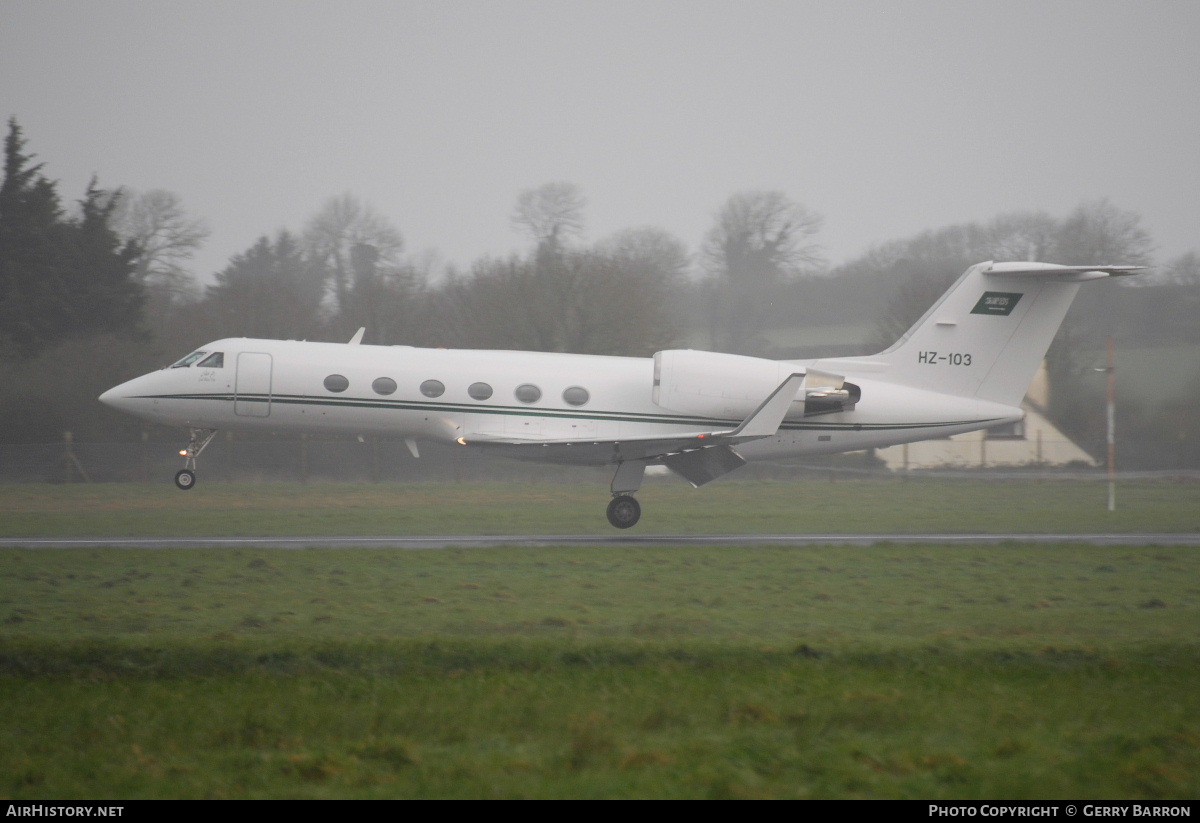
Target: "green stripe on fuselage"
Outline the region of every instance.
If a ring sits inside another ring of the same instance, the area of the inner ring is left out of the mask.
[[[321,397],[298,395],[224,394],[198,393],[144,396],[143,399],[170,400],[208,400],[230,402],[266,402],[289,405],[301,405],[425,412],[482,414],[612,422],[646,423],[661,425],[684,425],[696,428],[726,429],[735,427],[743,421],[736,419],[715,419],[680,415],[557,409],[536,409],[508,406],[482,406],[424,401]],[[878,431],[904,429],[939,428],[1000,422],[996,420],[939,421],[924,423],[846,423],[810,421],[785,421],[780,428],[789,431],[811,430],[832,431]]]

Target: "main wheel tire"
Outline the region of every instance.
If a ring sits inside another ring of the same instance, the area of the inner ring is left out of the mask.
[[[641,507],[637,500],[631,496],[625,495],[615,496],[608,506],[606,514],[608,520],[613,527],[620,529],[626,529],[632,527],[639,521],[641,514]]]
[[[176,473],[175,478],[175,485],[182,490],[189,490],[194,487],[196,480],[195,474],[192,470],[184,469]]]

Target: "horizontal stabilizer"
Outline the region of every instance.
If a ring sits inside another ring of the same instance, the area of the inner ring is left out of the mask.
[[[1070,266],[1029,262],[1004,262],[991,264],[983,273],[991,276],[1046,278],[1077,282],[1111,276],[1127,276],[1137,274],[1145,268],[1141,266]]]

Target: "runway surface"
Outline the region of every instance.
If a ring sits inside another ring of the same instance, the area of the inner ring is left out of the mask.
[[[1043,544],[1066,543],[1091,545],[1176,546],[1200,546],[1200,533],[1096,534],[1021,534],[744,534],[654,535],[619,533],[607,533],[596,535],[440,535],[418,536],[281,536],[183,537],[0,538],[0,548],[43,548],[48,549],[102,547],[154,549],[186,549],[245,547],[277,549],[333,548],[337,549],[368,548],[403,550],[462,548],[489,548],[505,546],[628,546],[633,547],[706,545],[735,547],[828,545],[869,546],[883,543],[900,544]]]

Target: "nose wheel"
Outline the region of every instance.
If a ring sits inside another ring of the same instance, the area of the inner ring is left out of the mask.
[[[606,512],[607,518],[611,525],[619,529],[626,529],[632,527],[639,521],[641,514],[641,506],[634,497],[627,495],[616,495],[609,504]]]
[[[176,473],[174,480],[176,486],[182,490],[190,490],[196,484],[196,473],[197,457],[211,441],[216,434],[216,430],[208,429],[191,429],[188,446],[179,453],[185,457],[185,468]]]

